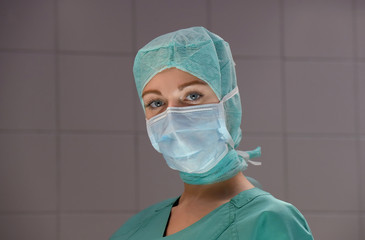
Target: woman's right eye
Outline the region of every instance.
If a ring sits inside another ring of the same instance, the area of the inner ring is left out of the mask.
[[[163,104],[164,103],[160,100],[154,100],[150,102],[147,106],[153,108],[157,108],[162,106]]]

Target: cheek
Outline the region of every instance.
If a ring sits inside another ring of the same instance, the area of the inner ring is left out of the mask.
[[[152,110],[148,108],[145,109],[145,118],[148,120],[153,117],[163,112],[164,110],[165,112],[165,107],[161,107],[159,108],[155,109],[157,110]]]
[[[150,112],[147,108],[145,111],[145,117],[148,121],[152,116],[153,118],[152,112],[151,114],[151,110]]]
[[[213,92],[209,94],[208,98],[211,104],[212,103],[219,103],[219,99],[218,98],[215,94],[214,92]]]
[[[211,103],[218,103],[219,101],[219,99],[215,93],[210,87],[206,87],[202,92],[208,102],[209,101]]]

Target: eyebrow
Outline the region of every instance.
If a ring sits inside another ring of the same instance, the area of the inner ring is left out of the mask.
[[[142,99],[146,94],[150,94],[153,93],[158,95],[162,95],[160,91],[156,90],[148,90],[142,93]]]
[[[209,85],[205,82],[200,80],[196,80],[186,83],[183,84],[178,87],[179,90],[181,90],[189,86],[194,85]]]

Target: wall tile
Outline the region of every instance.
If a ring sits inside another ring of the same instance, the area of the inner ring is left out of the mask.
[[[54,18],[54,7],[55,1],[49,0],[35,0],[31,1],[23,0],[2,0],[0,3],[0,48],[10,48],[31,49],[35,50],[54,49],[54,27],[55,23]]]
[[[133,37],[132,28],[132,1],[120,1],[114,0],[110,1],[96,0],[60,0],[58,4],[59,28],[59,37],[60,49],[65,50],[104,51],[122,52],[132,52],[132,41]]]
[[[262,153],[262,157],[252,160],[262,162],[262,166],[255,166],[251,164],[248,164],[248,168],[244,172],[245,175],[253,178],[260,182],[263,187],[263,190],[270,192],[271,194],[280,199],[285,200],[285,178],[284,165],[283,146],[283,142],[281,137],[263,137],[246,136],[243,133],[243,140],[240,145],[238,149],[246,151],[255,149],[257,146],[261,146]]]
[[[52,129],[55,125],[55,99],[54,56],[46,54],[38,54],[0,53],[0,128],[25,129]]]
[[[8,240],[19,239],[29,239],[46,240],[50,240],[57,239],[57,221],[56,216],[52,215],[34,215],[0,215],[0,239]]]
[[[359,110],[360,132],[364,134],[365,134],[365,63],[359,63],[358,66],[359,86],[358,90]]]
[[[359,233],[359,229],[358,216],[354,215],[342,214],[334,215],[336,214],[327,214],[329,215],[323,214],[324,215],[318,214],[313,215],[309,214],[305,216],[309,224],[315,239],[326,240],[338,240],[347,239],[356,240],[360,240]]]
[[[216,0],[171,2],[167,0],[108,1],[96,0],[53,0],[13,1],[5,0],[0,2],[0,74],[0,141],[0,239],[106,239],[137,211],[162,200],[180,195],[184,186],[177,172],[169,169],[162,156],[153,149],[146,134],[144,116],[135,89],[132,73],[133,56],[110,56],[115,53],[131,53],[159,35],[191,26],[207,26],[230,43],[237,65],[238,82],[243,105],[243,141],[238,149],[249,150],[262,145],[261,167],[250,166],[244,173],[257,179],[275,197],[291,202],[304,213],[316,239],[326,240],[349,239],[359,240],[365,236],[365,214],[355,214],[359,209],[365,211],[365,178],[360,174],[365,172],[365,138],[360,141],[360,163],[355,139],[293,137],[294,133],[316,134],[356,134],[355,117],[359,117],[361,137],[365,134],[365,64],[361,61],[358,66],[359,85],[355,84],[352,64],[328,62],[299,62],[289,58],[285,66],[286,85],[282,87],[280,62],[273,60],[247,60],[238,56],[278,57],[283,49],[286,57],[352,58],[355,44],[358,57],[365,59],[365,3],[361,0],[258,1]],[[5,134],[4,130],[30,129],[53,130],[56,126],[56,100],[60,101],[60,123],[62,130],[93,130],[126,131],[126,135],[62,134],[60,168],[57,170],[56,137],[50,134]],[[63,55],[59,57],[60,99],[55,97],[55,56],[51,54],[39,54],[21,53],[22,49],[53,51],[57,41],[61,50],[105,52],[109,56]],[[283,119],[287,122],[289,137],[287,147],[281,136]],[[282,116],[282,98],[284,89],[287,97],[286,115]],[[60,216],[38,212],[56,211],[59,203],[61,210]],[[284,161],[283,149],[287,149],[288,165]],[[280,27],[282,14],[284,14],[284,25]],[[56,26],[59,38],[54,40]],[[352,25],[354,13],[357,25]]]
[[[133,81],[132,70],[133,59],[129,57],[73,56],[62,56],[60,59],[60,120],[62,129],[123,130],[132,130],[134,127],[134,111],[135,107],[138,103],[130,100],[134,98],[134,93],[135,89]]]
[[[288,175],[289,197],[290,201],[300,209],[305,210],[331,210],[335,211],[350,210],[358,210],[359,202],[358,203],[359,195],[357,188],[358,184],[357,167],[356,140],[344,139],[304,138],[288,138]]]
[[[93,240],[108,239],[128,218],[132,216],[131,214],[85,214],[81,215],[75,214],[61,214],[60,229],[60,240],[65,240],[84,239]]]
[[[133,136],[103,135],[96,135],[89,134],[85,135],[61,135],[61,210],[128,210],[136,208],[136,197],[135,171],[134,140]]]
[[[249,1],[231,0],[225,1],[213,0],[211,4],[212,31],[216,33],[230,43],[234,55],[249,55],[272,56],[278,56],[280,53],[280,15],[279,2],[278,0],[270,1]]]
[[[277,61],[253,60],[245,60],[237,59],[236,63],[238,87],[239,87],[243,111],[243,131],[248,132],[282,132],[282,89],[280,69],[280,63]]]
[[[9,134],[0,134],[0,211],[49,211],[56,210],[57,204],[56,154],[55,145],[55,136],[51,135],[42,135],[20,134],[15,135]]]
[[[292,132],[317,133],[353,133],[355,129],[354,110],[354,84],[353,67],[351,64],[322,62],[288,62],[286,65],[286,84],[287,106],[287,131]]]
[[[284,11],[285,17],[284,28],[285,56],[318,57],[352,57],[353,49],[352,2],[345,0],[312,0],[306,1],[294,0],[286,0],[284,3]]]
[[[142,47],[157,36],[180,29],[195,26],[207,26],[207,16],[206,1],[198,1],[190,0],[180,1],[158,0],[153,1],[147,0],[138,0],[136,3],[136,23],[137,45],[138,49]]]
[[[355,6],[356,6],[355,12],[356,16],[356,24],[357,30],[356,28],[357,41],[356,39],[357,44],[358,56],[362,58],[365,58],[365,27],[364,29],[365,23],[365,1],[361,0],[357,0],[354,2],[356,2]]]
[[[138,138],[138,150],[137,150],[139,154],[138,158],[139,172],[139,191],[140,189],[139,198],[139,208],[143,209],[153,204],[164,200],[172,197],[176,197],[182,194],[183,187],[183,183],[179,176],[178,172],[169,168],[166,163],[162,155],[157,152],[152,146],[149,139],[147,135],[140,135]]]
[[[138,107],[137,105],[137,117],[136,115],[137,119],[136,118],[137,125],[137,129],[143,133],[147,133],[146,124],[146,122],[144,112],[142,107]],[[139,100],[138,101],[139,103]]]

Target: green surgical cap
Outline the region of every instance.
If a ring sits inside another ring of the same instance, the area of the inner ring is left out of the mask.
[[[138,51],[135,60],[133,70],[138,95],[143,106],[142,92],[147,83],[158,73],[166,69],[174,67],[189,73],[206,82],[213,90],[220,100],[237,86],[235,67],[229,44],[217,35],[209,31],[203,27],[191,27],[162,35],[154,39]],[[227,127],[235,143],[235,148],[239,145],[241,138],[241,131],[240,127],[242,114],[240,98],[238,93],[224,104],[226,116],[226,121]]]

